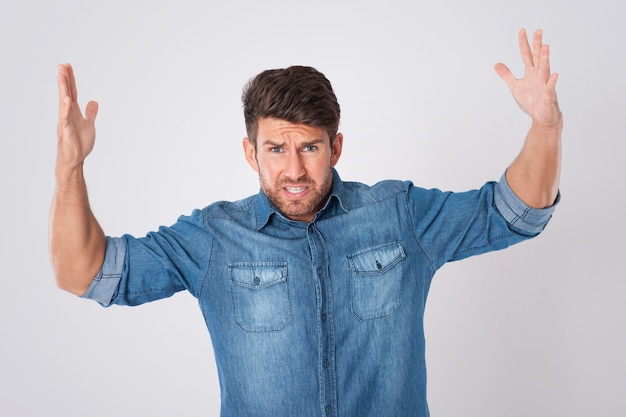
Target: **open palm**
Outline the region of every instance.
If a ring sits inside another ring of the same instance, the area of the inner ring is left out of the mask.
[[[519,45],[525,68],[524,78],[517,79],[506,65],[501,63],[496,64],[494,68],[497,73],[508,85],[516,101],[522,110],[532,118],[534,122],[547,127],[561,124],[562,118],[555,91],[558,74],[550,72],[550,53],[549,46],[542,43],[542,30],[536,30],[533,36],[532,51],[524,28],[519,31]]]
[[[93,101],[89,102],[85,109],[85,115],[82,114],[78,104],[76,83],[72,67],[68,64],[59,65],[58,83],[59,93],[58,145],[58,153],[57,162],[65,167],[75,167],[81,165],[84,160],[93,148],[95,141],[95,120],[98,109],[97,103]]]

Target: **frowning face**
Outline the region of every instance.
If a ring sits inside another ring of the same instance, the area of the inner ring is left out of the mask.
[[[332,145],[326,129],[300,124],[294,124],[280,119],[263,118],[258,121],[256,148],[247,137],[243,142],[246,159],[253,169],[258,172],[261,188],[273,205],[291,220],[310,222],[326,201],[332,187],[332,169],[340,158],[343,139],[342,135],[338,133]]]

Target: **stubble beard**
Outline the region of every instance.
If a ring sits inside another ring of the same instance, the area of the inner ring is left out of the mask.
[[[274,186],[270,186],[262,175],[258,174],[261,187],[266,196],[272,205],[278,209],[285,217],[292,219],[297,219],[303,216],[309,216],[313,217],[322,207],[329,195],[332,187],[332,172],[329,173],[319,187],[314,181],[307,177],[301,177],[296,181],[292,181],[284,178],[280,179]],[[288,186],[306,186],[311,190],[304,200],[286,200],[281,194],[284,192],[283,187]]]

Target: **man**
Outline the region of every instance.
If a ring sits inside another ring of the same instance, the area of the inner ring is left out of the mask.
[[[541,30],[534,33],[531,49],[525,30],[519,32],[519,43],[525,67],[525,77],[517,80],[503,63],[494,67],[522,109],[533,121],[522,150],[499,181],[462,194],[421,189],[409,182],[385,181],[373,186],[342,181],[334,168],[342,153],[343,137],[338,131],[340,109],[328,79],[311,67],[293,67],[260,73],[246,86],[243,97],[247,136],[243,141],[245,159],[259,175],[261,192],[242,201],[215,203],[139,239],[127,235],[120,238],[106,237],[89,207],[82,167],[94,144],[97,103],[87,103],[84,118],[78,106],[74,76],[70,65],[60,66],[58,79],[60,102],[56,172],[57,186],[51,211],[50,248],[58,287],[106,305],[116,304],[136,305],[187,290],[197,297],[213,342],[220,380],[223,416],[428,416],[423,326],[425,303],[433,273],[446,262],[502,248],[540,234],[547,223],[558,200],[562,119],[555,93],[557,75],[550,72],[548,46],[542,44]]]

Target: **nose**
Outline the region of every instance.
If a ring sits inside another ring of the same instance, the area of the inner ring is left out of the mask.
[[[298,152],[290,152],[288,156],[286,169],[284,174],[288,178],[293,181],[297,181],[305,176],[305,167],[302,158],[301,154]]]

